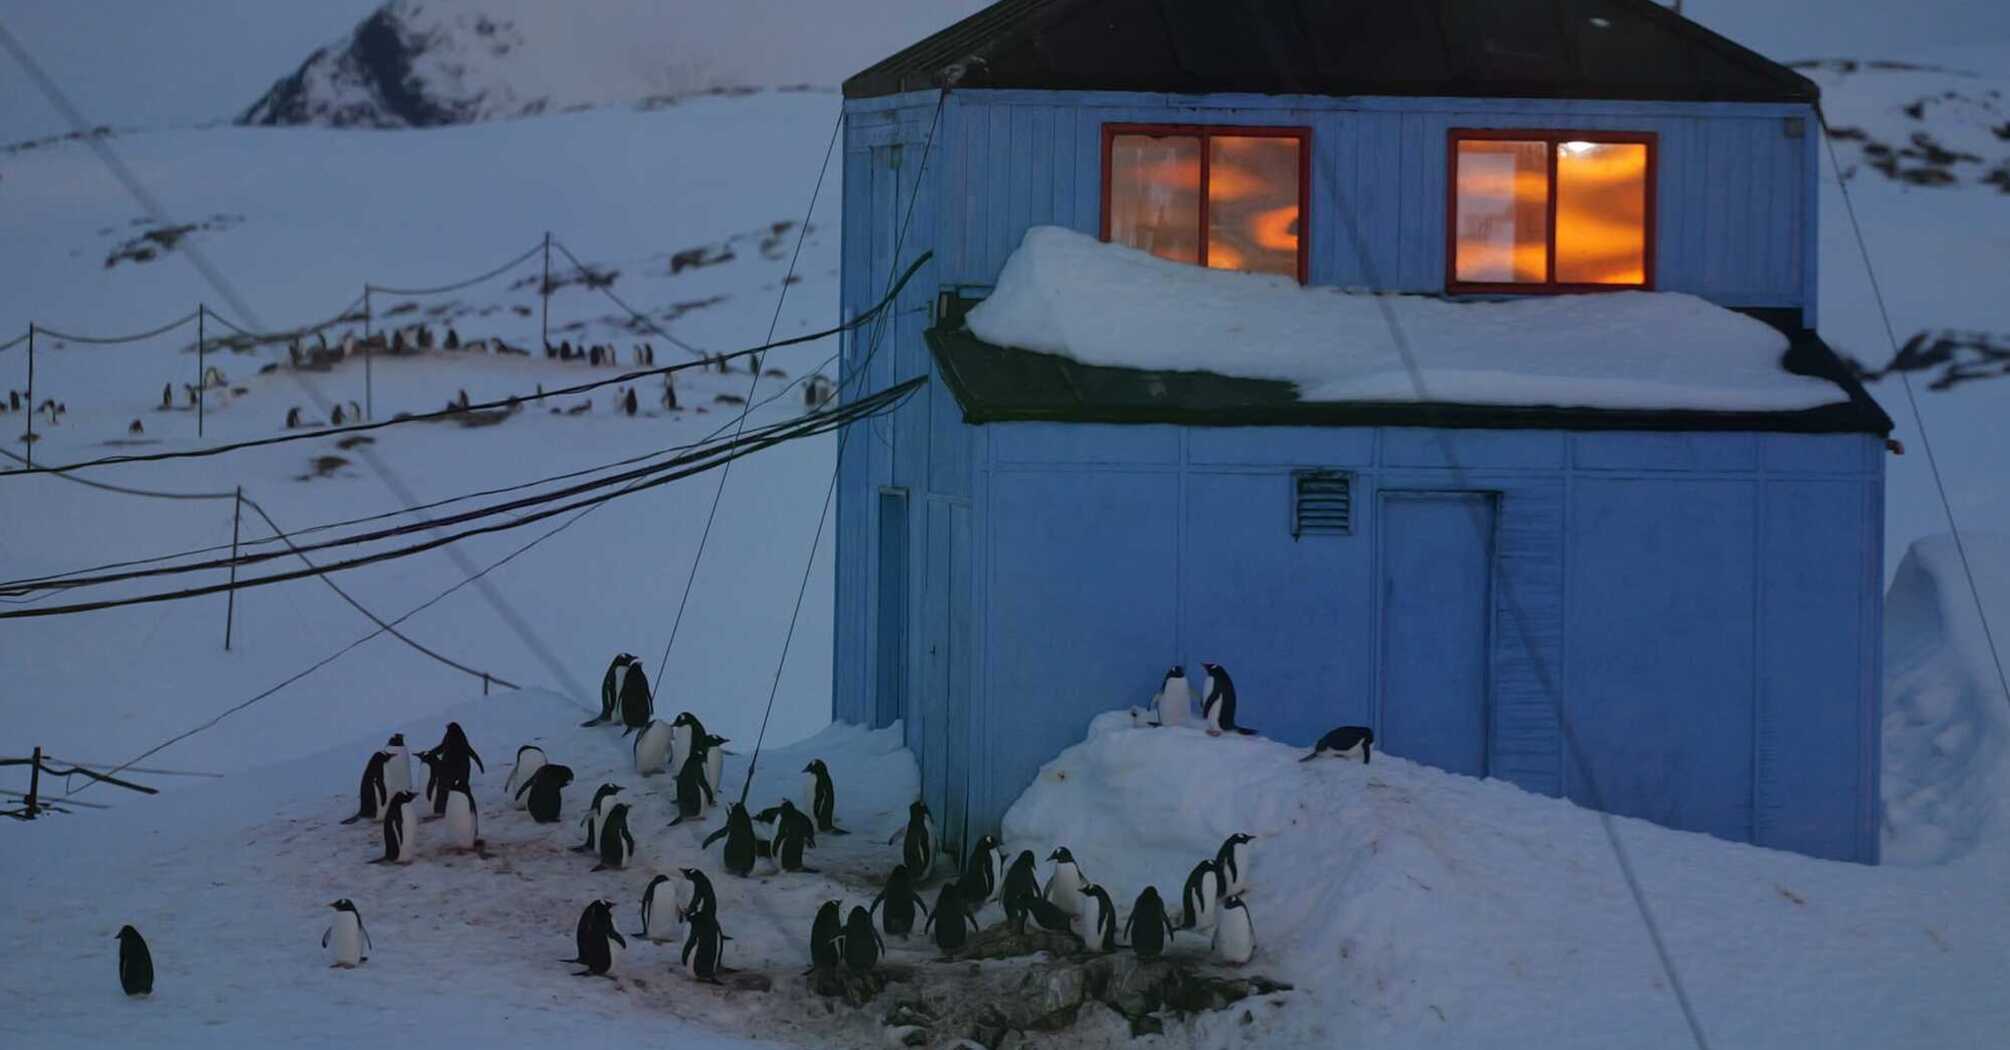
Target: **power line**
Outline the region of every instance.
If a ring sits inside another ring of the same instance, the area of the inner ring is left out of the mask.
[[[199,310],[151,330],[129,335],[110,337],[91,337],[60,332],[45,325],[37,324],[31,326],[39,333],[67,342],[91,345],[116,345],[143,341],[154,338],[195,321],[198,316]]]
[[[73,476],[60,470],[49,472],[64,480],[88,487],[118,494],[148,498],[185,501],[191,500],[202,501],[225,500],[237,498],[235,493],[171,492],[130,488]],[[0,454],[23,464],[28,462],[25,458],[7,449],[0,449]]]
[[[637,310],[619,297],[608,284],[591,279],[593,272],[561,242],[554,240],[552,245],[558,248],[581,274],[583,283],[604,295],[650,331],[687,352],[702,358],[717,358],[710,352],[686,342],[658,325],[646,314]]]
[[[544,244],[541,240],[527,251],[508,262],[475,277],[451,284],[427,288],[396,288],[366,283],[367,290],[395,295],[424,296],[456,291],[479,284],[505,273],[534,257],[543,250]]]
[[[1943,509],[1992,659],[1995,672],[2006,700],[2010,700],[2010,680],[1994,636],[1960,528],[1957,522],[1938,462],[1907,369],[1897,369]],[[1900,345],[1851,195],[1841,169],[1824,110],[1817,104],[1816,111],[1822,126],[1824,141],[1851,226],[1895,362],[1900,352]]]

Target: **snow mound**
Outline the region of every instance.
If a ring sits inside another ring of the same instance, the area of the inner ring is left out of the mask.
[[[1632,292],[1537,297],[1503,302],[1454,302],[1423,296],[1384,296],[1300,285],[1286,278],[1214,270],[1173,262],[1057,227],[1034,227],[1007,261],[992,295],[967,315],[972,332],[992,344],[1059,354],[1087,364],[1175,371],[1208,371],[1293,382],[1306,400],[1569,406],[1622,409],[1799,410],[1844,400],[1842,390],[1825,380],[1790,374],[1780,364],[1788,342],[1777,329],[1687,294]],[[1425,397],[1420,397],[1391,334],[1384,309],[1391,310],[1422,372]]]
[[[2010,748],[2010,706],[2002,694],[1983,628],[1953,538],[1945,534],[1918,540],[1908,550],[1886,595],[1885,696],[1883,743],[1884,858],[1888,863],[1934,865],[1968,853],[2000,817],[2001,801],[2010,786],[2004,755]],[[1972,534],[1963,537],[1990,622],[2000,641],[2010,623],[2010,537]]]

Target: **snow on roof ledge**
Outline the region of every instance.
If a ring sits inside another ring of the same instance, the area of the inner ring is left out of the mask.
[[[1846,401],[1846,392],[1827,380],[1789,373],[1781,363],[1789,342],[1779,330],[1688,294],[1632,291],[1474,302],[1301,286],[1287,278],[1220,271],[1165,260],[1059,227],[1034,227],[1008,260],[992,294],[968,313],[967,323],[977,338],[994,345],[1057,354],[1085,364],[1159,371],[1196,371],[1292,382],[1303,400],[1729,411],[1791,411]],[[1393,315],[1422,375],[1419,391],[1394,341],[1385,308]]]

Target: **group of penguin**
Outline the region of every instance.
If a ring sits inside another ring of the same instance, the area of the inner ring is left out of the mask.
[[[1227,734],[1254,735],[1257,730],[1237,724],[1238,702],[1235,686],[1226,669],[1219,664],[1203,662],[1204,677],[1200,721],[1209,736]],[[1166,673],[1152,701],[1151,721],[1143,723],[1153,726],[1184,726],[1193,722],[1193,694],[1183,666],[1175,664]],[[1374,733],[1369,727],[1344,725],[1328,732],[1316,743],[1313,752],[1299,761],[1331,756],[1344,757],[1359,756],[1365,765],[1372,760]],[[1133,720],[1144,721],[1144,712],[1133,708]]]

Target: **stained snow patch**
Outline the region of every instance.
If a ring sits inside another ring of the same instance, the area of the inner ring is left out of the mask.
[[[1788,373],[1781,364],[1788,343],[1780,331],[1687,294],[1643,292],[1550,296],[1501,302],[1453,302],[1424,296],[1371,294],[1299,285],[1286,278],[1221,271],[1175,263],[1058,227],[1034,227],[1007,262],[992,295],[967,315],[971,331],[991,344],[1058,354],[1086,364],[1168,371],[1201,371],[1293,382],[1307,400],[1741,411],[1800,410],[1844,400],[1843,392],[1829,381]],[[1421,397],[1391,333],[1390,312],[1421,372]]]

